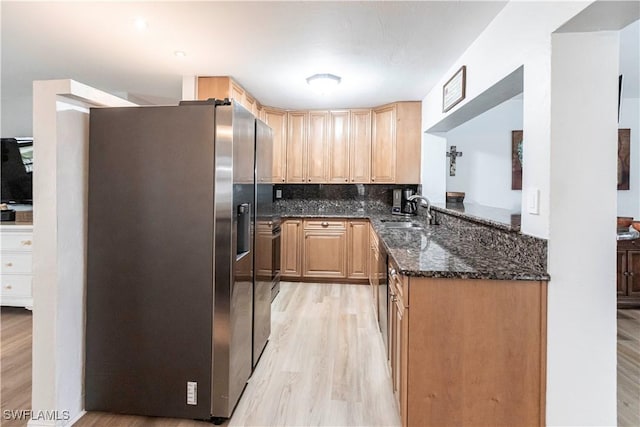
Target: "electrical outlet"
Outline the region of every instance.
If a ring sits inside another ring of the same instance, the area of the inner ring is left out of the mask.
[[[281,199],[282,197],[282,190],[280,189],[276,189],[276,199]]]
[[[189,381],[187,383],[187,404],[190,405],[197,405],[197,382],[193,382]]]
[[[539,215],[539,199],[540,195],[539,193],[539,189],[535,188],[530,188],[527,195],[527,210],[529,214],[535,215]]]

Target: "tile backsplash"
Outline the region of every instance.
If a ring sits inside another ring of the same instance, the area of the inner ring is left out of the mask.
[[[393,189],[403,189],[410,188],[416,192],[419,186],[416,184],[408,184],[404,185],[398,184],[292,184],[279,184],[274,186],[274,192],[278,190],[282,191],[282,199],[275,199],[276,203],[280,200],[301,200],[306,201],[319,200],[367,202],[381,202],[387,205],[391,206]]]

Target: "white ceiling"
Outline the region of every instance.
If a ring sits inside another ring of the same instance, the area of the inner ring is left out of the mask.
[[[152,103],[172,103],[181,98],[182,75],[231,75],[263,104],[289,108],[326,108],[372,106],[396,100],[421,100],[507,2],[458,1],[304,2],[152,2],[21,2],[1,1],[1,75],[3,100],[31,95],[31,81],[42,79],[71,78],[109,92],[133,97]],[[333,95],[317,96],[306,85],[305,78],[316,73],[334,73],[344,80]],[[134,19],[144,17],[148,23],[148,30],[140,33],[134,26]],[[186,51],[186,58],[175,58],[175,50]]]

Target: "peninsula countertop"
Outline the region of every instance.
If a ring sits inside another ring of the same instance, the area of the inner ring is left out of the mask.
[[[320,210],[301,207],[279,212],[283,219],[292,218],[325,218],[368,219],[390,257],[394,260],[399,269],[399,273],[407,276],[420,277],[470,279],[548,281],[550,275],[545,271],[533,269],[516,262],[511,254],[497,252],[478,243],[460,238],[460,234],[463,230],[450,228],[443,225],[427,225],[421,216],[405,218],[378,211],[368,211],[364,209],[347,210],[336,207],[329,207]],[[421,226],[421,228],[403,229],[385,227],[385,222],[408,220]]]

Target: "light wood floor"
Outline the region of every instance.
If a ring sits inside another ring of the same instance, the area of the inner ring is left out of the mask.
[[[274,303],[271,340],[232,418],[226,425],[232,426],[247,425],[399,425],[381,341],[378,337],[367,286],[357,285],[301,284],[282,283],[281,292]],[[28,310],[3,307],[1,311],[1,409],[30,409],[31,381],[31,314]],[[618,310],[618,425],[623,426],[640,426],[640,310]],[[116,427],[204,427],[212,424],[196,421],[129,416],[101,413],[87,413],[75,426]],[[26,422],[7,421],[0,418],[2,427],[26,426]]]
[[[4,420],[4,410],[31,410],[31,378],[32,358],[31,354],[32,344],[32,313],[24,308],[2,307],[0,311],[0,331],[1,335],[0,354],[0,408],[2,412],[0,416],[0,425],[4,427],[25,426],[28,421]]]
[[[618,331],[617,340],[618,364],[617,371],[618,407],[618,426],[640,426],[640,309],[628,310],[618,310]]]

